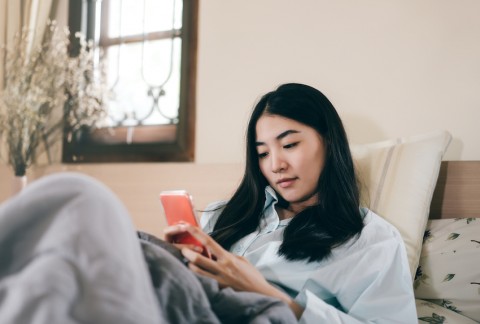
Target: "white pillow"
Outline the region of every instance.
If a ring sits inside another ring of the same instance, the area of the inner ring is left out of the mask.
[[[427,223],[431,201],[438,176],[443,155],[452,138],[448,131],[437,131],[431,133],[368,144],[351,146],[352,153],[357,169],[358,176],[361,183],[361,196],[363,204],[395,226],[399,231],[405,243],[413,281],[421,251],[423,234]]]

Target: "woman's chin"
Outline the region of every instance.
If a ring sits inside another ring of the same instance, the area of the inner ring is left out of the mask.
[[[316,193],[312,194],[304,194],[296,192],[280,192],[280,193],[284,200],[288,202],[291,207],[293,207],[293,205],[299,205],[303,207],[304,208],[315,205],[318,203],[318,198],[316,197]]]

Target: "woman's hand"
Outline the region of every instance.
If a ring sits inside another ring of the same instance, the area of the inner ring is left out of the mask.
[[[194,251],[198,253],[202,253],[203,252],[203,248],[193,244],[180,244],[175,242],[175,237],[179,235],[179,234],[183,234],[187,232],[186,229],[185,225],[188,223],[183,223],[183,222],[175,225],[169,226],[164,229],[164,240],[168,242],[173,244],[175,246],[180,249],[186,248]]]
[[[189,260],[189,268],[196,273],[215,279],[221,287],[230,287],[238,291],[246,291],[260,293],[267,296],[275,297],[285,302],[299,319],[304,309],[294,302],[288,295],[269,284],[263,276],[246,258],[232,254],[224,249],[208,235],[199,228],[185,223],[177,226],[173,226],[166,229],[165,236],[188,232],[200,242],[212,254],[213,258],[208,258],[198,253],[196,253],[189,247],[182,248],[182,253],[185,258]]]
[[[193,271],[202,275],[215,279],[223,287],[229,286],[238,291],[253,291],[260,292],[267,287],[271,287],[260,272],[244,257],[234,255],[224,249],[208,235],[198,228],[190,225],[185,225],[185,229],[209,250],[215,259],[210,259],[193,252],[189,249],[182,249],[183,255],[190,261],[189,266]]]

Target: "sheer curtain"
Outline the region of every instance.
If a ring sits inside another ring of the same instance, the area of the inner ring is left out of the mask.
[[[58,0],[0,0],[0,45],[4,44],[8,47],[12,42],[16,34],[24,27],[34,31],[30,40],[30,46],[35,46],[41,40],[48,19],[55,19],[57,14]],[[4,55],[0,51],[0,88],[4,87],[4,79],[5,59]]]

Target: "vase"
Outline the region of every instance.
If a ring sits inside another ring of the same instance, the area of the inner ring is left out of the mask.
[[[11,194],[12,196],[17,194],[22,190],[24,189],[27,184],[27,176],[25,175],[21,176],[14,176],[11,181]]]

